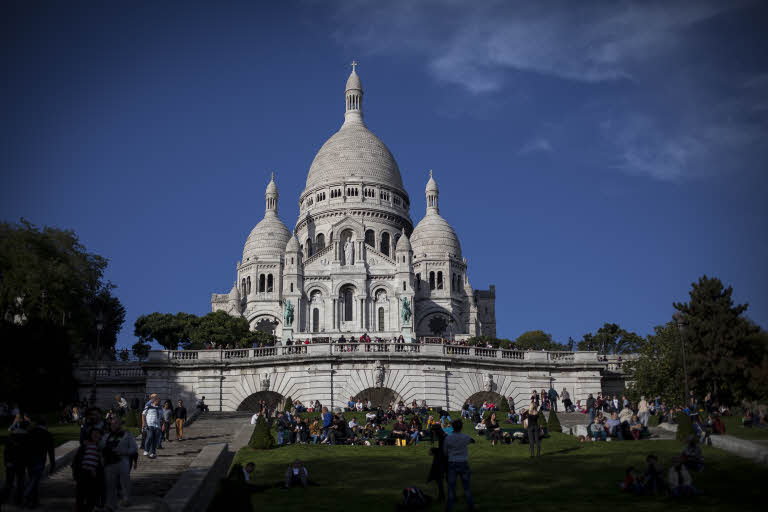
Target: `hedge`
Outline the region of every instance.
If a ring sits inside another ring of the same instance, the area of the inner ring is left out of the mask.
[[[694,435],[694,431],[692,421],[690,417],[687,414],[681,413],[674,418],[677,420],[678,426],[676,435],[676,439],[681,442],[687,442],[690,435]]]
[[[258,418],[249,442],[249,447],[259,450],[264,450],[274,448],[275,442],[270,429],[263,414],[261,414]]]

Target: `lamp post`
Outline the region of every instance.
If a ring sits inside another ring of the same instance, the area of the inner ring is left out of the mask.
[[[104,326],[104,317],[102,312],[99,312],[96,317],[96,321],[97,339],[96,349],[97,357],[101,357],[100,348],[100,336]]]
[[[676,322],[678,333],[680,340],[684,375],[685,397],[685,405],[688,406],[689,396],[689,390],[687,370],[685,350],[684,340],[682,333],[687,324],[682,313],[676,312],[673,316]]]

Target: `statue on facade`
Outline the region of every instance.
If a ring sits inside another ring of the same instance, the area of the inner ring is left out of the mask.
[[[353,260],[353,243],[348,239],[344,244],[344,265],[351,265]]]
[[[380,388],[384,386],[386,375],[386,369],[383,365],[381,361],[377,361],[376,364],[377,365],[376,370],[375,381],[376,387]]]
[[[484,376],[484,387],[485,391],[490,392],[494,390],[494,384],[493,375],[491,374],[487,374],[485,375]]]
[[[289,300],[285,301],[284,324],[287,327],[291,327],[294,319],[294,307]]]
[[[401,315],[403,324],[407,324],[410,320],[412,315],[410,303],[407,297],[403,297],[402,302],[401,311]]]
[[[270,382],[270,376],[267,374],[262,377],[260,381],[261,386],[261,390],[264,391],[269,390]]]

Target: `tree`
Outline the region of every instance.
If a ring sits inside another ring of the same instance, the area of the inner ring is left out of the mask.
[[[191,321],[191,333],[190,331],[191,344],[200,349],[207,342],[215,343],[219,346],[224,346],[229,345],[233,347],[241,346],[245,340],[249,337],[249,325],[247,320],[241,317],[234,317],[223,311],[216,311]]]
[[[188,313],[166,314],[156,312],[148,315],[142,315],[135,322],[134,334],[138,337],[140,342],[145,343],[155,341],[167,350],[190,349],[202,349],[206,343],[215,343],[219,346],[227,346],[238,347],[249,346],[252,338],[262,336],[251,332],[247,320],[241,317],[234,317],[223,311],[216,311],[200,317]]]
[[[578,350],[587,351],[596,351],[601,354],[621,354],[634,353],[639,349],[643,342],[643,338],[633,332],[627,331],[621,328],[616,324],[605,323],[603,327],[599,328],[596,335],[589,333],[585,334],[582,340],[578,344]]]
[[[115,286],[102,279],[108,262],[105,258],[87,251],[73,231],[47,227],[40,229],[22,218],[19,224],[0,222],[0,338],[4,343],[3,364],[0,373],[0,395],[21,403],[22,407],[46,408],[71,399],[75,390],[72,368],[75,357],[84,352],[91,353],[98,343],[103,352],[110,353],[124,321],[125,310],[113,293]],[[53,386],[41,386],[43,382],[57,384]],[[100,333],[96,326],[100,323],[103,328]]]
[[[532,331],[527,331],[520,335],[515,342],[514,347],[515,349],[524,350],[542,350],[557,351],[566,350],[566,346],[552,341],[552,335],[541,330],[530,330]]]
[[[730,401],[747,397],[751,391],[749,379],[752,372],[749,368],[762,364],[763,354],[753,354],[753,350],[761,346],[748,341],[761,330],[742,315],[748,309],[748,304],[735,305],[732,296],[733,290],[730,286],[726,288],[720,280],[703,275],[696,283],[692,283],[692,289],[689,294],[689,302],[672,304],[680,314],[684,328],[681,333],[685,343],[689,379],[693,390],[701,396],[710,391],[721,400]]]
[[[156,342],[164,348],[168,350],[178,350],[180,346],[187,348],[191,343],[191,332],[194,326],[194,320],[198,319],[193,315],[182,313],[178,313],[175,315],[155,312],[149,315],[142,315],[135,321],[134,328],[134,335],[138,338],[141,343]]]
[[[634,402],[644,395],[648,400],[658,395],[668,404],[685,404],[684,377],[682,368],[681,346],[675,322],[670,322],[665,325],[654,327],[654,334],[648,335],[646,342],[642,344],[637,360],[624,362],[625,370],[632,375],[633,382],[628,390],[629,395]]]
[[[258,450],[266,450],[274,447],[275,441],[273,437],[269,426],[265,418],[264,414],[260,414],[258,418],[249,442],[249,447]]]

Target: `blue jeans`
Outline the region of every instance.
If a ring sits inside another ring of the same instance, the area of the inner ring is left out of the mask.
[[[319,440],[320,436],[318,435],[312,435],[313,443],[313,444],[317,444]]]
[[[473,505],[472,496],[470,490],[470,470],[468,462],[448,462],[446,477],[448,490],[447,494],[446,511],[452,510],[455,501],[457,477],[461,478],[463,488],[468,508],[472,511]]]
[[[161,431],[160,427],[148,426],[147,429],[147,435],[145,443],[145,451],[149,452],[149,454],[154,455],[156,454],[156,451],[160,441]]]
[[[278,446],[284,445],[283,444],[284,440],[283,436],[283,432],[284,431],[280,430],[276,433],[278,434],[277,441]]]
[[[417,431],[411,434],[410,433],[410,437],[414,442],[414,444],[418,444],[419,440],[419,432]]]
[[[29,466],[28,470],[29,478],[24,494],[25,500],[36,504],[38,501],[38,491],[39,483],[44,472],[45,466],[45,458],[40,462],[36,462]]]

